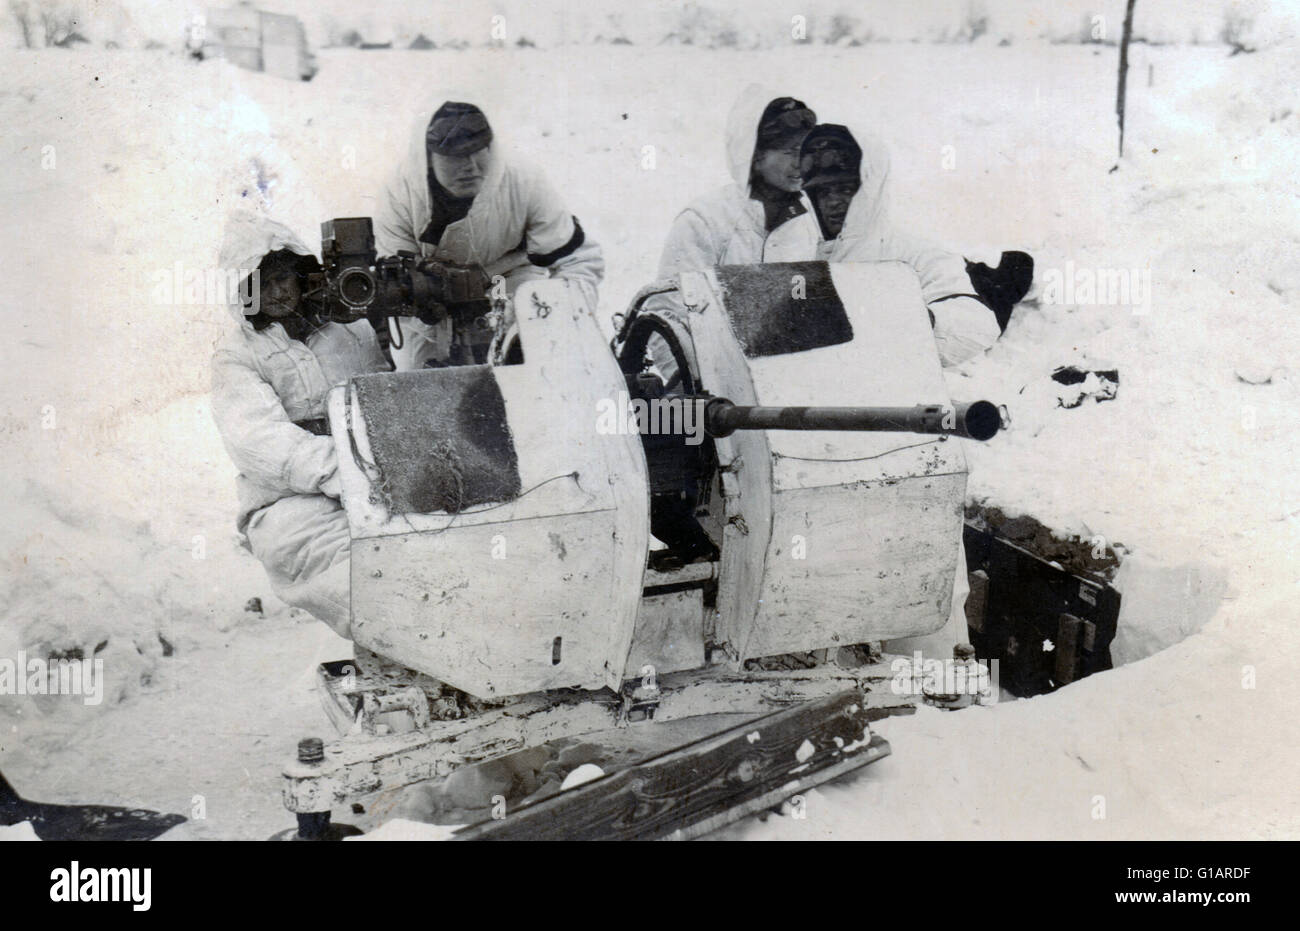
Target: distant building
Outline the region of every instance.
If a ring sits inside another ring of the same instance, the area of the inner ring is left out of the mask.
[[[209,9],[201,22],[197,22],[189,28],[186,44],[194,56],[201,59],[220,57],[248,70],[261,71],[289,79],[310,80],[318,70],[314,56],[308,46],[302,23],[294,16],[264,12],[248,6],[228,9]]]

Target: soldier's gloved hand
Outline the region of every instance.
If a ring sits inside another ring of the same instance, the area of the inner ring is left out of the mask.
[[[432,326],[439,324],[447,317],[447,309],[442,303],[436,303],[430,302],[421,304],[417,307],[416,316],[419,321],[427,325]]]
[[[441,302],[445,304],[463,303],[486,299],[490,280],[483,268],[476,264],[464,265],[434,258],[426,258],[419,265],[420,270],[438,282],[437,293]]]

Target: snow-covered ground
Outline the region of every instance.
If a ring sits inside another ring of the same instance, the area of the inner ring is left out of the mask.
[[[950,715],[927,711],[880,725],[895,753],[857,775],[809,794],[806,819],[749,820],[725,833],[745,837],[1300,837],[1300,806],[1293,789],[1299,700],[1287,669],[1300,642],[1300,492],[1296,487],[1300,272],[1300,57],[1286,45],[1228,58],[1225,47],[1134,47],[1125,158],[1115,172],[1114,48],[988,40],[964,46],[896,44],[712,51],[674,46],[408,52],[323,51],[316,80],[297,84],[161,50],[3,51],[0,264],[0,465],[6,477],[0,492],[0,657],[37,645],[103,657],[110,688],[102,705],[0,696],[0,767],[20,791],[43,800],[135,804],[187,813],[202,795],[207,818],[185,827],[191,837],[260,837],[289,824],[278,800],[278,768],[299,737],[327,730],[309,687],[315,662],[347,655],[344,641],[273,599],[260,567],[234,541],[233,473],[207,412],[208,355],[227,319],[223,309],[159,287],[176,272],[213,268],[225,209],[254,200],[312,239],[322,218],[371,214],[378,186],[404,147],[413,111],[448,88],[473,88],[500,134],[545,168],[607,255],[602,323],[651,278],[669,221],[684,202],[725,179],[720,125],[736,92],[755,79],[808,101],[827,122],[875,122],[893,146],[896,209],[922,231],[977,259],[1020,247],[1038,259],[1038,303],[1024,306],[994,350],[951,375],[952,396],[1006,402],[1012,429],[971,454],[971,499],[1035,516],[1056,530],[1124,546],[1124,616],[1115,654],[1127,664],[1048,696]],[[1043,286],[1048,273],[1125,274],[1150,293],[1142,307],[1053,300]],[[1062,409],[1049,373],[1064,364],[1120,370],[1117,399]],[[257,595],[266,615],[243,610]]]

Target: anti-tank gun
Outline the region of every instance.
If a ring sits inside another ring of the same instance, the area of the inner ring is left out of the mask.
[[[935,632],[949,622],[963,523],[966,463],[959,437],[988,438],[999,426],[993,404],[950,404],[916,275],[903,264],[799,264],[710,269],[645,289],[617,326],[612,355],[592,315],[563,280],[526,282],[514,297],[520,362],[359,376],[330,394],[329,409],[351,539],[353,659],[323,665],[319,676],[327,711],[344,738],[285,769],[285,802],[302,823],[354,798],[560,740],[635,724],[651,736],[707,717],[721,728],[699,743],[519,810],[510,795],[504,822],[473,830],[542,837],[662,837],[705,830],[873,761],[889,751],[869,722],[914,710],[918,696],[899,692],[881,643]]]

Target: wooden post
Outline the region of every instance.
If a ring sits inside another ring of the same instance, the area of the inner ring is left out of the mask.
[[[1131,37],[1134,8],[1136,0],[1127,0],[1126,12],[1120,46],[1119,68],[1116,109],[1118,121],[1119,137],[1118,152],[1121,159],[1123,154],[1126,84],[1128,65],[1128,50]]]

